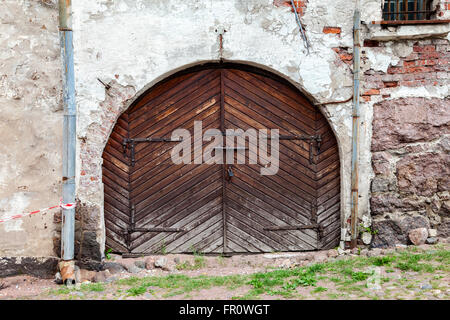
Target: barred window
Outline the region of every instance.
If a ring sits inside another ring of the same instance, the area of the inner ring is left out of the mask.
[[[432,0],[385,0],[384,4],[383,13],[383,21],[390,21],[427,20],[431,19],[432,10],[431,6]]]

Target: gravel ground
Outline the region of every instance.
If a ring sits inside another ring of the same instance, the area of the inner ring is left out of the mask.
[[[38,299],[49,300],[72,299],[144,300],[152,299],[288,299],[361,299],[448,300],[450,296],[450,245],[443,239],[440,244],[403,247],[384,249],[343,251],[334,250],[300,253],[280,253],[249,255],[237,255],[232,257],[170,254],[125,259],[118,255],[109,255],[109,270],[100,272],[81,270],[78,274],[79,283],[71,288],[56,284],[54,280],[36,278],[29,276],[17,276],[0,279],[0,299]]]

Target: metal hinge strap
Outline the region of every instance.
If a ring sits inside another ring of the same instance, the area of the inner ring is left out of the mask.
[[[311,224],[309,225],[301,225],[287,226],[267,227],[262,230],[269,231],[277,231],[294,230],[313,229],[319,228],[317,224]]]
[[[321,135],[280,135],[278,140],[300,140],[309,141],[309,163],[312,164],[314,163],[313,146],[314,141],[316,142],[317,150],[320,151],[320,150],[322,139]]]
[[[135,205],[131,203],[130,212],[130,221],[129,219],[130,226],[124,232],[124,234],[127,246],[130,247],[131,243],[131,234],[137,232],[185,232],[185,230],[181,228],[170,228],[160,227],[140,228],[135,226]]]
[[[135,157],[135,145],[138,143],[162,142],[180,142],[184,140],[182,139],[175,139],[160,137],[150,137],[146,138],[124,138],[122,142],[123,152],[125,158],[127,155],[126,151],[128,147],[130,150],[131,165],[133,168],[136,162]]]

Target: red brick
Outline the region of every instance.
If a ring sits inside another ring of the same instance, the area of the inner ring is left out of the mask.
[[[306,6],[306,5],[305,1],[294,1],[294,3],[297,8],[297,13],[300,13],[298,14],[303,15],[304,11],[304,9]],[[294,12],[294,8],[293,7],[291,11]],[[290,1],[288,1],[289,5],[291,4]]]
[[[426,52],[428,53],[424,53],[420,54],[420,59],[429,59],[440,58],[442,54],[438,52]]]
[[[431,72],[432,70],[431,68],[427,67],[408,67],[410,68],[405,68],[405,72],[407,73],[411,73],[426,72]]]
[[[398,85],[398,81],[387,81],[383,83],[384,85],[384,87],[389,87],[387,88],[393,87],[397,87]]]
[[[297,8],[297,12],[302,15],[305,7],[306,7],[306,4],[307,0],[303,0],[299,1],[295,0],[294,2]],[[291,7],[293,12],[294,10],[291,5],[291,1],[289,0],[274,0],[273,3],[274,5],[278,7],[281,6]]]
[[[404,73],[404,69],[400,67],[389,67],[387,70],[388,74],[391,74]]]
[[[284,0],[274,0],[273,3],[274,5],[278,7],[279,6],[291,6],[290,1]]]
[[[428,59],[426,60],[417,60],[417,65],[422,66],[427,66],[434,65],[436,64],[436,60],[434,59]]]
[[[344,53],[340,53],[342,54],[339,54],[341,60],[346,61],[352,60],[353,58],[354,57],[350,54]]]
[[[370,89],[363,93],[363,96],[368,95],[368,96],[372,95],[376,95],[380,94],[380,90],[376,89]]]
[[[324,27],[323,29],[323,33],[328,34],[340,34],[341,32],[341,28],[339,27]]]
[[[405,61],[403,62],[403,66],[406,67],[414,66],[416,65],[416,61],[412,60],[414,61]]]

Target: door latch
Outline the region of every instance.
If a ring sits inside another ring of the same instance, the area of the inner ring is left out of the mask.
[[[228,176],[228,177],[229,182],[234,175],[233,171],[232,170],[232,166],[229,166],[227,170]]]

